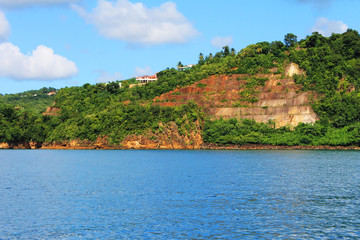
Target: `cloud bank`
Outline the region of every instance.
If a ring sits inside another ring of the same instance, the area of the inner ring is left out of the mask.
[[[6,17],[3,12],[0,11],[0,42],[3,41],[7,40],[7,39],[10,34],[10,25]]]
[[[57,4],[74,3],[80,1],[78,0],[0,0],[0,6],[5,7],[23,7],[37,5],[53,5]]]
[[[233,38],[231,36],[223,37],[218,36],[214,38],[213,38],[211,42],[213,46],[220,49],[224,47],[224,46],[228,46],[232,44],[233,42]]]
[[[75,63],[61,56],[54,54],[54,51],[50,48],[40,45],[33,51],[31,55],[25,55],[21,53],[19,48],[10,43],[2,43],[0,46],[0,76],[17,80],[24,80],[28,79],[37,80],[51,80],[67,78],[71,77],[77,74],[78,70]]]
[[[92,12],[88,12],[84,9],[77,5],[73,5],[73,9],[77,11],[88,23],[93,24],[99,33],[106,38],[115,39],[131,43],[149,45],[171,43],[184,43],[198,34],[197,30],[191,24],[176,8],[176,4],[171,2],[166,2],[158,7],[148,8],[141,3],[133,3],[127,0],[119,0],[112,2],[105,0],[99,0],[97,6]]]
[[[312,29],[312,32],[318,32],[324,36],[328,37],[331,36],[332,33],[343,33],[347,31],[348,27],[346,24],[341,21],[331,21],[326,18],[318,18],[316,21],[316,22]]]

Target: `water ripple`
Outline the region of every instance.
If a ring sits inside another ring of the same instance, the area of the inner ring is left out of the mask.
[[[353,151],[43,151],[14,151],[1,151],[0,168],[0,239],[232,239],[236,238],[241,239],[356,239],[360,238],[360,163],[357,152]]]

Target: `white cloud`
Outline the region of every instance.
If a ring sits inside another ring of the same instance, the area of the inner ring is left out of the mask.
[[[52,5],[56,4],[73,3],[80,1],[78,0],[0,0],[0,6],[5,7],[22,7],[36,5]]]
[[[19,80],[31,79],[36,80],[50,80],[68,78],[77,74],[78,70],[74,62],[70,61],[64,57],[54,54],[54,51],[50,48],[40,45],[33,51],[31,55],[25,55],[21,53],[19,48],[10,43],[2,43],[0,46],[0,77],[4,77]]]
[[[341,21],[331,21],[326,18],[318,18],[316,21],[316,22],[312,29],[312,32],[318,32],[324,36],[328,37],[331,36],[332,33],[343,33],[347,31],[348,27],[346,24]]]
[[[145,44],[145,45],[171,43],[183,43],[187,41],[198,34],[197,30],[191,24],[176,8],[176,4],[172,2],[166,2],[158,7],[148,8],[141,3],[133,3],[127,0],[119,0],[111,2],[106,0],[99,0],[95,9],[89,13],[84,9],[77,5],[73,5],[73,9],[81,16],[94,26],[102,36],[112,39],[116,39],[130,43]]]
[[[112,76],[110,73],[103,71],[101,71],[99,77],[97,78],[97,82],[100,83],[114,82],[115,81],[120,80],[124,77],[118,72],[115,72]]]
[[[0,42],[6,40],[8,37],[10,33],[10,25],[4,13],[0,11]]]
[[[218,36],[214,38],[213,38],[211,42],[213,46],[220,49],[224,47],[224,46],[228,46],[232,44],[233,42],[233,38],[231,36],[223,37]]]
[[[145,68],[137,67],[135,69],[135,76],[153,75],[153,72],[150,66],[146,66]]]

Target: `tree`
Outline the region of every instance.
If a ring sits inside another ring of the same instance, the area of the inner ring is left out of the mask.
[[[223,47],[224,53],[223,52],[225,58],[227,56],[231,53],[230,52],[229,46],[225,46]]]
[[[257,52],[263,54],[268,54],[269,52],[271,47],[270,46],[272,45],[268,42],[264,41],[265,42],[260,42],[256,44],[257,48]]]
[[[200,53],[199,55],[199,59],[198,64],[202,65],[203,64],[205,60],[204,61],[204,57],[203,53]]]
[[[280,41],[273,41],[272,43],[271,41],[270,48],[270,52],[274,54],[276,56],[280,56],[281,52],[282,53],[284,46],[284,44]]]
[[[356,58],[360,57],[360,39],[359,34],[356,30],[348,29],[343,35],[343,42],[347,52],[346,53],[349,59],[354,57]]]
[[[180,60],[177,65],[177,67],[183,67],[183,65]]]
[[[285,42],[286,47],[294,47],[297,42],[297,36],[291,33],[289,33],[285,35],[284,40],[284,44]]]
[[[311,36],[306,39],[305,43],[307,48],[315,47],[319,47],[323,46],[326,42],[326,39],[321,34],[317,32],[313,32]]]

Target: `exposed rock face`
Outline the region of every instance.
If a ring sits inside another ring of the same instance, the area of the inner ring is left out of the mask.
[[[42,112],[42,115],[47,116],[56,116],[60,115],[60,109],[52,106],[50,108],[49,106],[43,114]]]
[[[189,131],[185,131],[185,135],[180,135],[178,127],[173,121],[165,126],[160,123],[160,127],[163,129],[161,133],[153,134],[155,133],[149,132],[144,135],[137,135],[129,136],[124,139],[121,144],[123,149],[200,149],[203,143],[199,123],[195,124],[195,129]]]
[[[38,149],[42,147],[42,143],[36,142],[31,141],[30,143],[29,141],[29,145],[31,149]]]
[[[284,125],[295,126],[300,122],[307,123],[313,123],[317,120],[317,116],[312,110],[310,106],[293,106],[289,107],[270,107],[265,109],[261,108],[223,108],[211,109],[212,114],[218,117],[228,118],[232,118],[253,119],[258,122],[269,122],[270,120],[275,121],[276,127],[286,126]]]
[[[43,143],[41,147],[45,149],[114,149],[121,148],[118,146],[114,146],[109,144],[106,137],[102,137],[100,136],[95,140],[97,141],[82,140],[78,139],[74,140],[57,142],[45,143]]]
[[[9,149],[10,147],[11,146],[7,143],[0,143],[0,149]]]
[[[274,119],[276,127],[287,126],[293,127],[297,125],[301,122],[306,123],[314,123],[318,118],[314,111],[312,110],[309,99],[313,94],[310,92],[305,92],[301,91],[302,85],[296,85],[293,79],[289,77],[282,79],[281,74],[257,74],[254,76],[243,74],[234,74],[230,76],[221,75],[219,76],[212,76],[195,83],[190,86],[183,87],[162,95],[154,99],[155,104],[163,106],[175,106],[185,104],[190,101],[195,101],[198,105],[203,107],[205,112],[214,118],[232,118],[253,119],[259,122],[267,122]],[[264,86],[259,86],[254,89],[254,96],[256,100],[251,103],[244,100],[241,92],[245,91],[247,82],[246,78],[250,77],[265,78],[269,79]],[[287,69],[287,75],[300,74],[304,74],[296,64],[291,64]]]
[[[0,149],[37,149],[41,148],[42,144],[40,143],[35,142],[31,141],[32,142],[22,142],[15,144],[4,143],[0,143]]]
[[[294,63],[292,63],[288,65],[285,70],[285,76],[288,77],[293,77],[295,75],[304,75],[305,73],[304,71],[300,69],[298,65]]]

